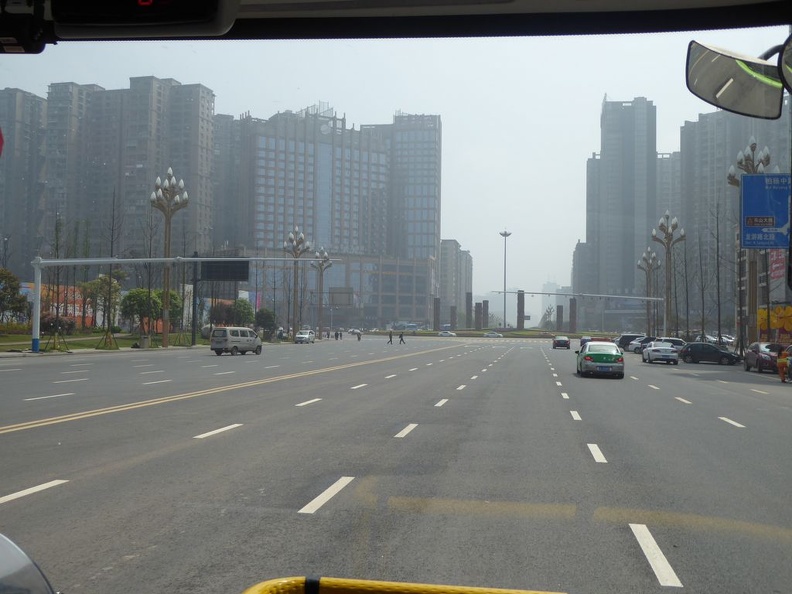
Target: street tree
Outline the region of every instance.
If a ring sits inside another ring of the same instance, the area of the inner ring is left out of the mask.
[[[122,317],[140,325],[140,334],[145,335],[150,333],[153,320],[158,319],[161,314],[161,300],[160,295],[145,288],[138,288],[130,290],[122,299],[120,312]]]
[[[251,303],[246,299],[236,299],[232,306],[233,324],[241,326],[246,326],[252,324],[255,320],[255,313]]]
[[[0,322],[4,323],[15,317],[23,315],[27,312],[27,301],[24,295],[21,294],[20,289],[21,285],[19,279],[11,271],[4,268],[0,268]]]
[[[261,329],[265,339],[269,340],[277,329],[278,325],[277,319],[273,311],[265,308],[260,308],[255,315],[255,325]]]

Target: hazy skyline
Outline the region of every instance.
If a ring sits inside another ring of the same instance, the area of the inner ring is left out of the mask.
[[[46,97],[48,84],[56,82],[95,83],[107,89],[128,88],[130,76],[152,76],[175,79],[184,84],[202,84],[215,91],[215,113],[269,118],[278,111],[296,110],[325,101],[351,125],[390,123],[395,112],[441,115],[443,127],[442,238],[458,240],[472,254],[474,265],[474,294],[481,295],[503,288],[503,229],[513,233],[507,240],[507,287],[539,292],[546,281],[568,286],[576,241],[585,241],[586,158],[600,151],[600,113],[603,99],[626,101],[645,96],[657,106],[657,151],[679,151],[679,129],[686,120],[696,120],[699,114],[715,110],[686,91],[684,73],[687,44],[694,39],[755,56],[786,39],[787,27],[754,30],[644,35],[443,40],[128,42],[76,42],[47,47],[40,56],[4,56],[0,63],[0,87],[18,88]],[[542,315],[538,298],[525,303],[533,317]],[[489,304],[493,314],[503,307],[499,297]]]

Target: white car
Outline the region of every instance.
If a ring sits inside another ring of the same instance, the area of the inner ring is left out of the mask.
[[[451,331],[443,330],[438,333],[439,338],[440,337],[456,337],[455,333]]]
[[[294,342],[298,344],[303,343],[315,343],[315,334],[313,330],[300,330],[295,337]]]
[[[483,333],[483,337],[492,338],[499,338],[503,337],[503,335],[497,332],[491,331],[484,334]]]
[[[664,362],[668,364],[678,365],[679,359],[679,354],[674,345],[668,342],[656,341],[652,341],[646,345],[642,353],[642,358],[643,362],[647,363]]]

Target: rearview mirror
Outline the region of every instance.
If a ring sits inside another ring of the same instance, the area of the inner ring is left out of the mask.
[[[779,54],[778,69],[780,73],[782,81],[788,92],[792,93],[792,35],[790,35],[783,45]]]
[[[710,104],[725,110],[743,115],[766,119],[777,119],[781,116],[784,86],[781,80],[779,65],[760,58],[749,57],[726,50],[691,41],[688,48],[686,72],[687,87],[695,95]],[[792,60],[792,50],[788,39],[780,58],[784,63],[783,71],[785,80],[792,80],[792,71],[790,67]]]
[[[30,557],[8,538],[0,533],[0,592],[21,592],[33,594],[53,594],[53,590],[44,575]]]

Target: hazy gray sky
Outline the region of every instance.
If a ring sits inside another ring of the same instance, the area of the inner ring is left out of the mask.
[[[140,42],[68,43],[49,47],[39,56],[0,56],[0,87],[15,87],[44,96],[51,82],[96,83],[108,89],[127,88],[129,77],[150,75],[206,85],[216,93],[216,112],[267,118],[277,111],[297,110],[323,100],[354,125],[390,122],[395,111],[441,115],[443,124],[442,237],[457,239],[474,258],[474,293],[478,295],[503,288],[503,229],[513,232],[507,244],[507,286],[538,292],[546,281],[569,285],[573,250],[577,240],[585,240],[585,160],[600,149],[599,117],[603,99],[629,101],[642,95],[655,103],[658,115],[658,152],[679,150],[679,128],[686,121],[715,110],[686,91],[684,74],[687,43],[694,39],[755,56],[787,38],[787,28],[779,28],[675,34],[458,40],[407,40],[263,42]],[[539,300],[528,300],[532,315],[541,315]],[[502,303],[495,299],[490,310],[502,310]]]

